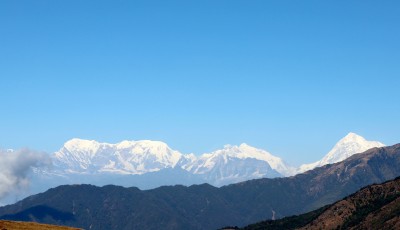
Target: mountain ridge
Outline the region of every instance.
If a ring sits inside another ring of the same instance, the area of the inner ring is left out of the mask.
[[[342,161],[355,154],[363,152],[371,148],[377,147],[381,147],[386,146],[382,143],[377,141],[368,141],[363,137],[352,132],[349,132],[346,136],[339,140],[327,154],[320,160],[312,163],[306,164],[301,165],[297,170],[298,174],[314,168],[323,166],[323,165],[335,163]]]

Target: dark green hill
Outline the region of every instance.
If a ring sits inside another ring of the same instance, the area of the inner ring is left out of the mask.
[[[342,162],[322,167],[293,177],[269,179],[259,179],[217,188],[206,184],[190,186],[166,186],[155,189],[142,191],[136,188],[127,188],[115,186],[96,187],[88,185],[61,186],[37,195],[29,197],[15,204],[0,208],[0,217],[15,220],[21,219],[53,224],[73,226],[88,229],[215,229],[230,225],[242,226],[259,221],[274,218],[280,218],[307,212],[337,201],[365,186],[375,183],[380,183],[400,176],[400,144],[389,147],[370,149],[364,153],[355,155]]]

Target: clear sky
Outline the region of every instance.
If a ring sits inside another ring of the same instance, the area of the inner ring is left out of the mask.
[[[341,138],[352,130],[370,140],[378,140],[387,144],[400,143],[400,1],[285,1],[188,0],[176,1],[89,1],[71,0],[65,1],[43,0],[27,1],[1,0],[0,8],[0,148],[15,148],[28,147],[49,152],[58,150],[64,142],[74,137],[109,142],[146,139],[163,141],[181,152],[199,154],[215,150],[226,144],[244,143],[267,150],[291,163],[298,164],[320,159]]]

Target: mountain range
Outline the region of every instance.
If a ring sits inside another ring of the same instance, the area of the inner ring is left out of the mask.
[[[144,140],[140,141],[123,141],[116,144],[102,143],[92,140],[73,139],[66,142],[60,150],[51,155],[53,167],[49,169],[35,169],[36,186],[33,190],[39,192],[44,182],[52,186],[64,184],[89,183],[101,186],[110,183],[125,186],[137,186],[143,189],[149,189],[164,185],[182,184],[187,185],[203,183],[208,183],[215,186],[221,186],[253,179],[292,176],[305,171],[328,164],[335,163],[345,159],[352,155],[374,147],[381,147],[385,145],[376,141],[368,141],[354,133],[349,133],[337,143],[329,153],[319,161],[311,164],[303,165],[298,168],[293,167],[285,163],[285,161],[267,151],[250,146],[244,143],[238,146],[227,145],[222,149],[197,156],[193,154],[183,154],[176,150],[171,149],[167,144],[159,141]]]
[[[355,154],[341,162],[325,165],[295,176],[279,178],[262,178],[234,184],[217,188],[207,184],[184,186],[164,186],[154,189],[144,191],[134,187],[127,188],[111,185],[100,187],[89,185],[64,185],[27,198],[15,204],[0,208],[0,219],[35,221],[52,224],[73,226],[89,229],[215,229],[230,225],[242,226],[268,219],[275,219],[307,212],[327,205],[345,197],[365,186],[375,183],[380,183],[400,176],[400,144],[392,146],[368,149],[365,153]]]
[[[172,149],[166,144],[162,142],[146,140],[138,141],[124,141],[116,144],[102,143],[92,141],[77,139],[73,139],[65,143],[63,147],[52,155],[54,167],[52,172],[57,174],[97,174],[143,175],[147,173],[156,172],[165,169],[170,169],[177,168],[182,169],[192,174],[204,175],[204,178],[213,178],[214,180],[208,179],[213,184],[223,184],[222,180],[228,183],[260,177],[274,177],[292,174],[294,169],[288,166],[279,158],[266,151],[254,148],[246,144],[242,144],[238,146],[225,145],[223,149],[211,153],[207,153],[197,157],[193,154],[184,154]],[[241,169],[244,171],[233,171]],[[226,179],[231,177],[231,181]]]

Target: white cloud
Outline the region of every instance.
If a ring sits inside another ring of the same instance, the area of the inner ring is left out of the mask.
[[[31,167],[41,167],[50,165],[51,161],[49,156],[46,153],[34,151],[29,149],[23,149],[15,151],[6,150],[0,150],[0,199],[1,199],[10,194],[29,187],[29,179],[28,175],[31,171]]]

